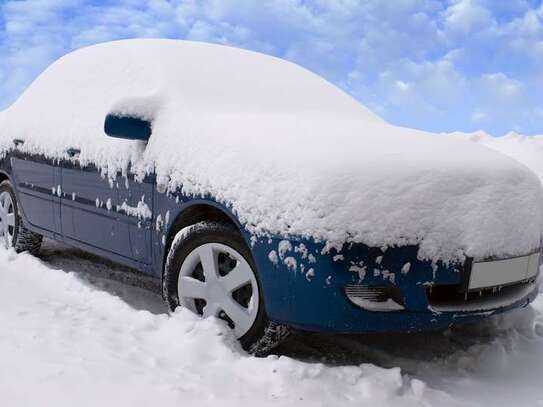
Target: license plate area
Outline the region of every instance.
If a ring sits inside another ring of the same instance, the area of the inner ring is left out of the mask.
[[[469,275],[468,291],[472,291],[495,287],[505,286],[533,279],[537,276],[540,262],[540,252],[538,251],[528,255],[504,259],[473,262],[471,266],[471,271]]]

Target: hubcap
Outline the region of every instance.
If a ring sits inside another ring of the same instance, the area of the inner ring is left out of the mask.
[[[11,246],[12,244],[15,231],[15,219],[14,206],[13,201],[9,192],[5,191],[0,194],[0,241],[6,248]]]
[[[180,269],[178,284],[178,292],[180,303],[203,317],[215,316],[226,321],[234,331],[237,338],[241,337],[250,330],[258,314],[259,294],[258,287],[255,275],[251,267],[242,255],[229,246],[217,243],[208,243],[195,248],[185,259]]]

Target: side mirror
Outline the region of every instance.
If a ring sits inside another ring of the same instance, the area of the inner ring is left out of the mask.
[[[152,133],[151,126],[151,122],[147,120],[135,117],[121,116],[111,114],[107,114],[104,125],[104,132],[110,137],[134,140],[141,140],[148,141]]]

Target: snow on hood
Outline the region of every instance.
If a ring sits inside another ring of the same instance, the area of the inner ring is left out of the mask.
[[[14,137],[25,139],[24,149],[56,157],[63,156],[67,147],[78,147],[83,163],[93,162],[108,175],[130,167],[139,174],[156,171],[158,183],[196,195],[209,195],[231,206],[248,230],[256,234],[279,234],[309,237],[338,246],[349,240],[374,246],[420,244],[419,257],[437,260],[460,260],[465,256],[482,257],[523,254],[540,246],[543,221],[543,195],[537,177],[522,164],[499,153],[457,137],[447,137],[391,126],[334,86],[297,65],[267,55],[217,45],[171,40],[131,40],[103,44],[76,51],[53,64],[10,109],[0,115],[0,148],[9,148]],[[108,112],[142,116],[153,120],[153,135],[147,144],[109,138],[103,134],[103,121]]]
[[[494,137],[482,131],[477,131],[472,133],[454,132],[449,135],[467,139],[471,141],[479,143],[511,157],[522,163],[531,169],[540,179],[543,184],[543,135],[527,136],[512,132],[502,137]]]

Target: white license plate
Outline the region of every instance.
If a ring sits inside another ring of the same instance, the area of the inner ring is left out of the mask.
[[[524,256],[490,261],[476,262],[473,263],[468,288],[472,290],[491,287],[506,285],[525,280],[535,277],[538,273],[540,257],[540,253],[538,252],[533,254]]]

